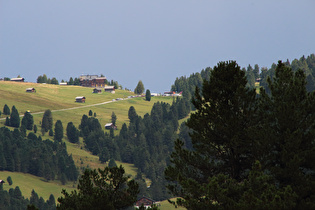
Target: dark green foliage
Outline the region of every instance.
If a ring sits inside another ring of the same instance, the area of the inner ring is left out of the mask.
[[[128,117],[130,121],[130,123],[132,123],[136,122],[136,121],[138,117],[138,116],[134,107],[132,105],[129,109],[128,113]]]
[[[28,210],[36,210],[34,209],[43,210],[54,210],[56,209],[56,205],[54,196],[51,194],[48,200],[45,202],[43,198],[38,196],[38,195],[33,189],[31,193],[30,202],[28,203],[30,203],[27,207]]]
[[[11,186],[13,183],[11,176],[8,176],[7,179],[8,184]]]
[[[79,181],[78,188],[77,186],[78,191],[72,191],[70,194],[64,190],[62,191],[63,197],[58,198],[58,202],[57,209],[114,209],[123,209],[133,205],[137,199],[138,189],[138,184],[133,180],[128,181],[129,177],[125,176],[125,172],[122,166],[110,168],[106,167],[104,170],[98,169],[98,171],[94,170],[86,169],[84,173],[81,177]]]
[[[20,117],[18,111],[13,104],[12,109],[12,111],[10,117],[10,126],[17,128],[20,127]]]
[[[112,111],[111,119],[111,123],[113,123],[114,127],[116,125],[117,117],[115,113],[113,112]]]
[[[306,87],[306,76],[302,70],[293,70],[281,62],[271,67],[275,73],[273,77],[268,79],[268,90],[261,88],[259,97],[255,97],[255,90],[250,91],[246,87],[246,80],[234,61],[218,64],[211,73],[210,82],[205,81],[201,93],[197,88],[193,103],[196,109],[186,124],[192,131],[187,130],[185,135],[180,134],[187,144],[186,147],[183,141],[177,140],[175,144],[175,150],[171,156],[171,164],[165,171],[166,178],[175,183],[168,186],[169,190],[176,196],[182,197],[175,203],[190,209],[314,209],[315,187],[314,170],[315,147],[313,141],[315,137],[315,107],[315,92],[308,93]],[[191,143],[186,133],[190,131]],[[262,68],[262,74],[267,73]]]
[[[110,168],[117,167],[117,165],[114,159],[112,158],[111,158],[108,164],[109,169]]]
[[[273,80],[268,79],[269,86],[271,95],[269,95],[261,88],[260,106],[260,110],[259,114],[262,119],[259,127],[260,131],[256,136],[263,144],[262,164],[273,174],[281,187],[288,185],[292,186],[293,191],[297,193],[298,197],[297,205],[299,209],[310,209],[315,208],[314,204],[315,200],[315,179],[313,175],[315,169],[315,165],[313,161],[315,157],[315,149],[313,139],[315,139],[315,109],[313,105],[315,102],[315,92],[308,93],[306,87],[306,78],[303,70],[294,71],[279,61],[275,73]]]
[[[46,74],[43,74],[43,76],[38,76],[37,81],[37,83],[48,83],[48,80]]]
[[[28,130],[32,130],[33,128],[34,122],[33,117],[30,112],[25,112],[23,118],[22,117],[22,122],[21,124]]]
[[[146,90],[146,96],[145,94],[146,101],[151,101],[151,94],[149,89]]]
[[[137,85],[134,91],[135,94],[141,95],[144,91],[144,89],[145,91],[144,86],[141,80],[140,80]]]
[[[53,123],[53,119],[52,115],[51,110],[50,111],[49,109],[45,111],[42,119],[42,123],[41,126],[45,133],[46,132],[47,132],[52,129]]]
[[[3,108],[3,114],[6,115],[10,115],[10,109],[6,103]]]
[[[89,116],[92,116],[93,114],[92,110],[89,110]]]
[[[34,133],[30,133],[25,139],[18,129],[11,131],[3,126],[0,130],[0,170],[14,171],[33,174],[34,175],[43,177],[48,180],[55,180],[55,174],[59,174],[61,172],[65,173],[67,180],[74,181],[77,179],[78,173],[73,161],[72,156],[67,154],[66,147],[64,143],[53,142],[49,140],[42,141],[40,137],[37,137]],[[60,167],[59,159],[64,159],[64,168]]]
[[[54,140],[61,141],[63,137],[63,126],[61,121],[59,120],[57,120],[55,124],[55,129]]]
[[[97,115],[94,111],[94,117],[98,116]]]
[[[51,80],[50,84],[53,84],[58,85],[60,83],[58,81],[54,76]]]
[[[79,141],[79,131],[74,125],[72,122],[69,122],[66,129],[66,133],[69,141],[72,143],[78,143]]]
[[[49,136],[54,136],[54,133],[52,127],[49,131]]]
[[[9,117],[6,117],[5,125],[8,126],[10,126],[10,121]]]
[[[37,125],[34,125],[34,129],[33,127],[34,133],[37,133]]]

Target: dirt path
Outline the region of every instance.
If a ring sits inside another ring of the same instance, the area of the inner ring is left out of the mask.
[[[94,104],[83,106],[68,108],[55,110],[51,110],[51,112],[55,112],[64,111],[78,109],[82,108],[91,107],[95,106],[102,105],[114,102],[116,102],[116,100],[112,101],[109,101],[100,103]],[[42,112],[38,112],[30,113],[33,115],[39,114],[43,114],[44,112],[43,110]],[[4,120],[7,118],[0,118],[0,120]],[[19,116],[21,117],[25,116],[23,115],[25,114],[21,115]],[[124,100],[126,100],[125,98]]]

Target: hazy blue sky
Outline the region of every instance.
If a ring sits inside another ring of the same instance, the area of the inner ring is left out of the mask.
[[[155,92],[163,92],[169,90],[176,78],[200,71],[208,66],[212,67],[220,61],[235,60],[240,66],[245,67],[257,64],[261,67],[268,67],[280,60],[290,60],[315,53],[315,0],[238,0],[189,0],[140,0],[129,1],[114,0],[110,1],[102,0],[0,0],[0,78],[21,76],[30,82],[36,82],[37,77],[45,73],[50,78],[55,77],[60,81],[86,74],[103,74],[109,79],[117,80],[124,87],[134,90],[139,80],[143,81],[145,88]]]

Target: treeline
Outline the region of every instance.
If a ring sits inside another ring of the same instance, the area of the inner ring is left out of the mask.
[[[32,190],[30,199],[24,197],[21,192],[19,187],[17,185],[14,189],[10,187],[9,191],[3,190],[3,186],[1,184],[0,186],[0,209],[4,210],[19,209],[36,209],[36,208],[40,210],[54,210],[56,209],[56,205],[54,196],[51,194],[48,200],[45,201],[42,197],[39,197],[37,193],[33,190]]]
[[[150,114],[148,113],[142,117],[137,114],[135,109],[132,105],[128,112],[128,117],[130,121],[129,125],[123,124],[121,129],[119,135],[114,135],[114,131],[112,128],[108,134],[104,132],[97,118],[82,115],[81,123],[79,127],[80,133],[84,140],[85,147],[95,155],[98,155],[101,162],[106,162],[112,159],[134,164],[138,168],[138,172],[136,179],[140,186],[140,196],[145,195],[157,200],[169,199],[169,195],[166,191],[166,183],[163,174],[169,160],[169,155],[173,149],[173,141],[177,138],[178,120],[188,116],[189,110],[188,105],[184,99],[179,97],[174,100],[172,105],[162,102],[156,102],[153,106]],[[143,177],[144,173],[151,181],[151,185],[148,189]]]
[[[43,177],[47,180],[59,179],[64,185],[68,179],[68,181],[76,181],[78,176],[78,172],[75,166],[72,156],[68,155],[65,143],[62,143],[58,141],[42,140],[41,136],[37,137],[32,131],[25,137],[17,128],[12,131],[5,127],[1,127],[0,130],[0,169],[1,171],[5,170],[15,172],[29,173],[39,177]]]
[[[51,78],[48,78],[46,74],[44,74],[37,77],[37,83],[41,83],[54,84],[58,85],[59,83],[59,81],[54,77],[50,79]],[[80,78],[74,77],[75,78],[71,77],[70,76],[69,81],[65,81],[63,80],[60,82],[64,83],[67,83],[67,85],[71,85],[80,86]],[[119,86],[118,81],[110,80],[111,81],[105,80],[105,84],[108,85],[114,86],[116,90],[117,88],[118,90]],[[104,77],[104,75],[101,75],[101,77]]]

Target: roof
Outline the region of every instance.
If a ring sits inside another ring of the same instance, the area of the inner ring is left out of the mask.
[[[115,89],[115,86],[105,86],[104,89]]]
[[[112,126],[114,124],[112,123],[109,123],[105,124],[105,127]]]
[[[25,79],[23,78],[12,78],[9,80],[14,81],[21,81]]]
[[[25,90],[35,90],[35,88],[28,88]]]
[[[83,96],[79,96],[75,98],[77,99],[75,100],[81,99],[85,99],[85,97]]]

